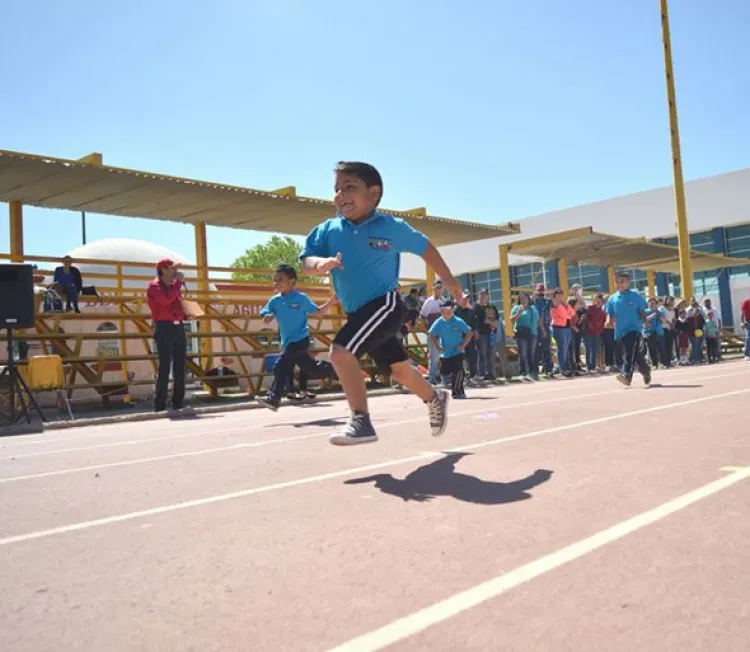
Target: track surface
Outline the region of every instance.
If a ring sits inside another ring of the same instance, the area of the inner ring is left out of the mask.
[[[621,388],[611,376],[472,390],[468,401],[451,403],[449,431],[440,439],[430,438],[424,406],[413,396],[380,397],[370,402],[380,441],[367,447],[335,448],[325,438],[347,415],[343,402],[170,421],[90,427],[0,440],[0,628],[3,650],[154,650],[405,650],[746,651],[750,635],[750,425],[750,365],[742,361],[655,373],[653,388]]]

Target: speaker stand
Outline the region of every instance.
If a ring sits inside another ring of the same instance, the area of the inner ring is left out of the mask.
[[[8,327],[7,332],[8,364],[0,374],[0,382],[7,375],[9,395],[9,409],[7,414],[0,411],[0,417],[14,426],[24,415],[28,423],[31,424],[31,417],[28,410],[32,405],[42,422],[47,422],[36,401],[18,370],[15,359],[13,348],[13,329]],[[20,410],[16,410],[16,394],[20,405]],[[29,404],[24,398],[24,392],[28,396]]]

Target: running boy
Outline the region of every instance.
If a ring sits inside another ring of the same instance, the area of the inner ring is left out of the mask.
[[[452,380],[452,397],[458,399],[465,399],[464,380],[464,353],[473,338],[473,332],[470,326],[462,319],[454,314],[454,301],[447,299],[441,303],[441,316],[432,325],[428,331],[433,345],[440,351],[440,373],[442,377],[451,376]]]
[[[330,357],[345,392],[352,414],[343,430],[331,436],[331,444],[346,445],[374,442],[378,439],[369,415],[365,383],[357,360],[367,354],[398,383],[415,393],[427,405],[433,437],[441,435],[446,428],[448,392],[442,389],[434,389],[409,362],[407,354],[397,337],[402,324],[405,308],[398,291],[401,253],[408,252],[422,257],[442,280],[444,286],[456,296],[461,297],[461,287],[437,250],[422,233],[415,230],[406,222],[377,211],[383,192],[382,177],[372,165],[358,162],[340,162],[335,171],[335,203],[338,215],[312,229],[300,255],[305,274],[320,275],[331,273],[334,288],[348,318],[331,345]]]
[[[274,369],[274,380],[267,395],[256,398],[260,404],[275,411],[278,409],[284,391],[291,382],[294,365],[299,366],[301,372],[312,378],[335,378],[333,366],[328,362],[314,360],[309,353],[310,335],[307,317],[323,315],[336,303],[336,296],[332,297],[320,308],[305,294],[295,289],[297,274],[295,269],[288,265],[280,265],[275,272],[273,282],[276,293],[267,303],[261,311],[264,323],[269,324],[275,318],[278,322],[281,339],[282,351]]]
[[[615,330],[615,339],[622,343],[624,361],[622,369],[617,378],[623,385],[630,386],[634,370],[634,366],[637,365],[646,385],[651,383],[651,370],[644,357],[641,344],[641,337],[642,325],[646,317],[646,311],[647,305],[645,299],[639,294],[630,289],[630,276],[624,272],[620,272],[615,275],[618,291],[609,298],[606,305],[607,324],[611,324],[614,318]]]

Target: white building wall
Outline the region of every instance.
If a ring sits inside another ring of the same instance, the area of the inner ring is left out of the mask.
[[[498,244],[578,228],[592,226],[596,231],[627,237],[668,237],[676,234],[674,193],[673,185],[656,189],[520,219],[521,234],[517,235],[442,247],[440,251],[453,271],[457,274],[499,267]],[[702,231],[715,227],[750,222],[750,168],[686,182],[686,198],[690,232]],[[415,256],[405,255],[402,259],[401,277],[425,278],[425,263]],[[511,265],[530,260],[511,256]]]

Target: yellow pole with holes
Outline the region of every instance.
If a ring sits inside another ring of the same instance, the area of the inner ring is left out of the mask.
[[[567,261],[564,259],[558,259],[558,273],[559,285],[563,291],[566,299],[569,291],[567,268]]]
[[[505,326],[505,334],[509,337],[513,335],[513,325],[510,318],[510,314],[512,309],[511,282],[508,255],[508,245],[499,245],[500,274],[501,280],[503,315]]]
[[[689,233],[687,217],[680,142],[672,57],[668,10],[667,0],[661,0],[661,16],[669,115],[670,124],[676,210],[676,220],[679,254],[682,297],[688,299],[693,296],[693,278],[690,251]]]

